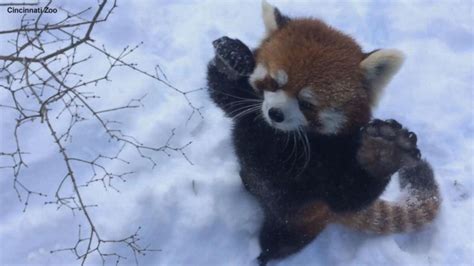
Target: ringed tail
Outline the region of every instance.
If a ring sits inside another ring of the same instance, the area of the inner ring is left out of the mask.
[[[420,160],[415,165],[403,168],[399,170],[400,184],[401,188],[407,190],[409,194],[407,198],[399,202],[392,202],[381,199],[377,200],[366,208],[354,213],[339,215],[336,218],[336,222],[357,230],[371,233],[382,234],[400,233],[414,231],[433,221],[440,209],[441,199],[438,186],[434,178],[433,171],[430,166],[426,161]]]

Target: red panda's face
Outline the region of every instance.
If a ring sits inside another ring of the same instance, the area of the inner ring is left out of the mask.
[[[371,116],[371,106],[375,103],[377,96],[381,89],[398,69],[402,61],[402,55],[396,50],[380,50],[368,55],[363,53],[358,44],[350,37],[328,26],[319,20],[311,19],[290,19],[284,16],[275,8],[264,3],[263,10],[264,21],[267,29],[267,36],[257,50],[256,55],[257,66],[249,79],[253,88],[263,95],[262,114],[266,121],[275,128],[285,131],[304,129],[326,135],[331,135],[352,132],[367,123]]]

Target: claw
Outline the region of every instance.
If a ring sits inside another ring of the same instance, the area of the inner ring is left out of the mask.
[[[384,121],[389,124],[396,129],[401,129],[402,127],[402,125],[397,121],[393,119],[389,119]]]
[[[415,146],[417,142],[417,135],[415,133],[411,132],[409,132],[408,134],[408,138]]]
[[[413,156],[417,159],[420,159],[421,157],[421,153],[419,149],[417,148],[416,148],[411,151],[411,152]]]
[[[399,131],[399,135],[404,138],[408,138],[409,133],[407,129],[402,129]]]
[[[374,126],[378,126],[384,123],[383,122],[383,121],[379,119],[375,119],[371,121],[370,120],[369,125]]]
[[[375,137],[379,135],[380,134],[379,129],[380,125],[384,123],[382,120],[378,119],[373,119],[375,120],[370,121],[366,127],[365,128],[365,132],[369,135]]]

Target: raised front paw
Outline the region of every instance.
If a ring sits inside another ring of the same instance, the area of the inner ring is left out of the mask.
[[[216,58],[215,59],[218,70],[222,73],[226,74],[228,78],[236,80],[237,78],[249,76],[252,72],[255,66],[255,60],[252,51],[243,43],[237,39],[232,39],[225,36],[213,41],[213,45],[215,49]]]
[[[394,120],[388,120],[384,121],[375,119],[362,129],[361,143],[357,155],[357,159],[360,165],[370,173],[376,176],[385,177],[389,177],[403,166],[412,164],[420,160],[421,154],[416,144],[417,138],[416,134],[403,128],[401,124]]]

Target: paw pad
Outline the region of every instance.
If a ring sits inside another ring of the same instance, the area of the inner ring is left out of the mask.
[[[397,120],[391,119],[383,121],[379,119],[374,119],[362,131],[371,137],[382,139],[391,143],[393,143],[401,150],[399,151],[408,155],[413,158],[420,159],[422,155],[417,147],[417,136],[415,133],[411,132],[404,128],[402,126]]]

